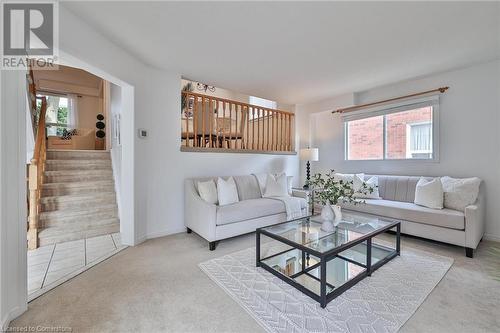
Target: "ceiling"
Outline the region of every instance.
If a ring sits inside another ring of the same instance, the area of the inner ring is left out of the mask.
[[[500,4],[496,2],[307,2],[101,2],[67,2],[62,5],[82,18],[106,36],[148,65],[176,72],[185,77],[220,87],[285,103],[297,104],[315,101],[340,94],[368,89],[377,86],[500,58]]]

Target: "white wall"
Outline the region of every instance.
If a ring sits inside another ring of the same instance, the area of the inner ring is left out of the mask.
[[[60,42],[61,50],[132,85],[135,91],[134,102],[135,111],[134,140],[135,161],[134,168],[136,238],[139,240],[184,230],[183,197],[183,182],[185,178],[194,176],[244,174],[252,172],[277,171],[283,170],[297,177],[298,162],[296,156],[241,154],[185,153],[179,151],[181,126],[179,114],[180,106],[180,85],[181,75],[151,68],[139,62],[100,35],[61,5],[60,12]],[[137,128],[146,128],[149,132],[149,138],[140,140],[136,134]],[[127,150],[127,144],[122,142],[122,155]],[[93,72],[96,76],[104,76],[99,73]],[[122,109],[127,104],[122,102]]]
[[[110,125],[108,132],[111,136],[111,146],[110,153],[112,162],[115,185],[115,191],[116,189],[119,217],[122,209],[121,206],[121,180],[122,174],[121,170],[122,166],[122,147],[115,132],[119,132],[120,123],[118,122],[116,117],[122,115],[122,99],[121,88],[114,84],[110,84],[110,115],[111,119],[107,121]]]
[[[60,4],[60,52],[61,64],[81,68],[122,87],[122,146],[121,185],[122,226],[126,218],[131,218],[126,223],[133,233],[132,239],[124,239],[125,243],[134,244],[148,238],[184,231],[183,184],[185,178],[208,175],[236,175],[254,172],[273,172],[284,171],[297,177],[298,165],[297,156],[241,154],[189,153],[179,152],[181,127],[179,114],[180,106],[180,74],[157,70],[143,64],[106,39]],[[22,126],[17,129],[2,118],[2,193],[6,193],[8,184],[9,198],[2,196],[1,295],[1,309],[2,320],[8,320],[26,309],[26,257],[25,230],[21,232],[26,216],[26,198],[24,178],[25,155],[25,112],[17,112],[22,105],[18,101],[7,109],[7,115],[2,112],[2,117],[22,117]],[[25,93],[24,83],[17,88],[10,80],[8,85],[21,97]],[[148,139],[139,139],[136,134],[139,127],[149,130]],[[12,159],[19,151],[23,153],[22,164],[12,164]],[[10,215],[8,220],[3,209],[8,206],[17,217]],[[10,132],[9,145],[5,144],[4,128]],[[7,165],[9,173],[17,177],[6,177],[4,171]],[[16,94],[5,94],[2,90],[2,104],[5,96],[12,97]],[[131,156],[135,157],[132,164],[127,163]]]
[[[363,172],[367,173],[434,176],[447,175],[458,177],[478,176],[484,181],[483,185],[487,198],[487,237],[500,240],[500,206],[496,203],[500,195],[500,121],[499,83],[500,77],[500,60],[492,62],[382,87],[354,94],[352,100],[343,96],[337,99],[333,98],[319,107],[315,105],[302,105],[297,107],[300,116],[307,115],[310,120],[310,126],[304,125],[300,130],[301,138],[310,136],[312,145],[320,148],[320,162],[313,164],[313,172],[323,172],[332,168],[340,172]],[[333,115],[330,111],[339,107],[352,105],[354,99],[359,104],[436,88],[443,86],[451,86],[448,91],[441,95],[440,111],[440,162],[412,161],[344,161],[343,125],[338,114]],[[301,141],[304,146],[308,141]]]
[[[135,108],[134,143],[135,159],[134,170],[136,241],[176,232],[184,231],[183,210],[183,180],[188,177],[211,175],[230,175],[247,174],[253,172],[278,171],[283,170],[297,178],[298,174],[297,156],[241,154],[194,153],[180,152],[180,85],[181,75],[151,68],[137,61],[100,35],[61,5],[60,10],[60,40],[61,50],[132,85],[135,92],[134,106]],[[140,140],[136,134],[138,127],[149,130],[149,138]],[[122,155],[127,150],[127,144],[122,142]]]
[[[26,112],[25,73],[20,71],[0,71],[0,78],[0,212],[0,323],[2,331],[11,320],[26,310],[27,306],[27,292],[26,223],[27,219],[26,194]]]

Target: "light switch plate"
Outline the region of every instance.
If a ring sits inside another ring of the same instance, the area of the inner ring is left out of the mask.
[[[148,133],[146,129],[140,129],[139,128],[138,133],[139,138],[143,138],[144,139],[148,137]]]

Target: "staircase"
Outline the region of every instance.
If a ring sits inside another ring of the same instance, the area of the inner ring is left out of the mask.
[[[39,223],[42,229],[38,234],[40,246],[97,236],[112,233],[119,232],[119,221],[110,155],[107,151],[78,151],[48,150],[45,165],[44,179],[41,191],[41,212],[39,216]]]

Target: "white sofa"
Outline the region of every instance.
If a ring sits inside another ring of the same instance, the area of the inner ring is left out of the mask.
[[[467,257],[473,257],[473,250],[476,249],[485,232],[485,209],[483,191],[479,190],[479,197],[475,203],[465,208],[465,211],[459,211],[446,208],[440,210],[427,208],[414,204],[415,192],[416,185],[420,177],[410,176],[398,176],[376,175],[378,179],[378,188],[381,199],[364,199],[366,204],[341,204],[345,209],[372,214],[402,221],[401,228],[402,233],[452,244],[465,247]],[[374,175],[365,175],[366,181]]]
[[[218,177],[211,177],[188,179],[185,180],[185,201],[184,205],[185,215],[185,225],[189,234],[192,230],[208,241],[210,250],[214,250],[218,241],[228,238],[247,233],[253,232],[258,228],[286,221],[287,216],[283,202],[274,199],[266,198],[262,198],[261,191],[257,179],[254,175],[245,175],[243,176],[233,176],[238,190],[239,202],[232,204],[221,206],[208,203],[201,198],[198,192],[198,183],[212,179],[216,181]],[[306,199],[300,197],[301,203],[301,208],[303,215],[307,215],[309,208]]]

